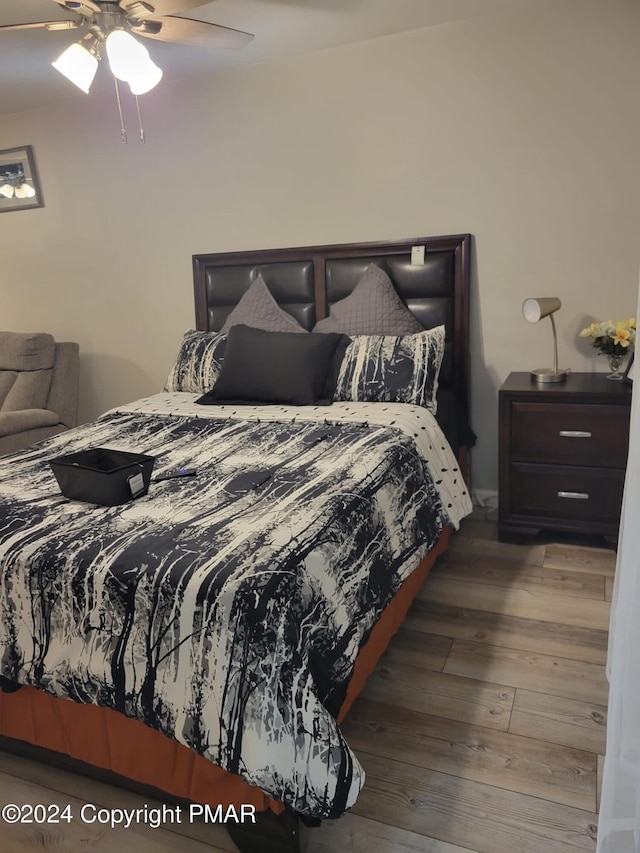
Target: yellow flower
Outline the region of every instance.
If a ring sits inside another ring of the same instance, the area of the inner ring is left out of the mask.
[[[582,330],[579,335],[581,337],[594,337],[598,331],[599,325],[598,323],[591,323],[590,326]]]
[[[635,344],[636,338],[636,318],[630,318],[614,322],[610,320],[592,323],[580,332],[578,336],[590,338],[592,346],[604,353],[623,355],[627,349]]]
[[[623,328],[616,328],[615,334],[613,338],[614,344],[622,346],[626,348],[630,345],[630,340],[631,334],[629,329]]]

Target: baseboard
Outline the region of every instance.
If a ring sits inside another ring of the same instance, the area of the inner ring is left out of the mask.
[[[473,501],[474,505],[482,508],[493,509],[498,507],[498,493],[496,490],[478,489],[473,490]]]

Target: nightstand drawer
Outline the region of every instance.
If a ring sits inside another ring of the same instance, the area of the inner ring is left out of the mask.
[[[563,403],[550,406],[546,403],[513,401],[511,412],[511,458],[540,462],[624,468],[626,464],[630,413],[628,406]]]
[[[624,482],[624,471],[599,468],[586,468],[515,463],[510,466],[511,487],[509,512],[516,516],[534,516],[540,519],[564,519],[602,524],[617,523],[620,515]]]

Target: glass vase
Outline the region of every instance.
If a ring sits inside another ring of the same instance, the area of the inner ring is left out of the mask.
[[[617,381],[624,379],[624,373],[620,370],[625,355],[612,354],[607,356],[611,373],[607,375],[606,379]]]

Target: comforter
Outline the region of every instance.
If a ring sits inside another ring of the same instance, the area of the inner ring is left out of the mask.
[[[106,414],[96,422],[0,459],[0,674],[15,682],[32,685],[58,697],[110,707],[163,732],[302,813],[319,818],[339,816],[355,802],[365,775],[335,722],[358,651],[387,603],[435,542],[444,524],[455,525],[471,507],[453,456],[431,414],[417,407],[387,404],[343,404],[314,408],[197,407],[190,394],[162,394]],[[196,468],[197,476],[152,483],[148,494],[126,504],[108,508],[67,500],[60,494],[47,460],[59,455],[99,446],[155,455],[155,474],[184,464]]]

